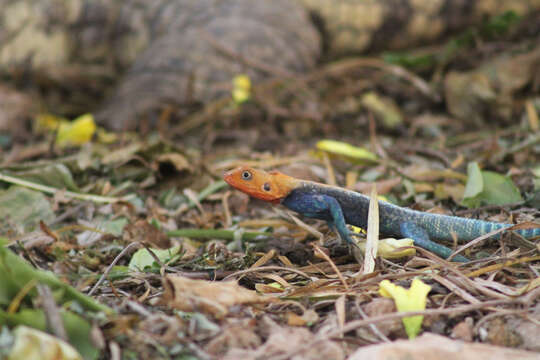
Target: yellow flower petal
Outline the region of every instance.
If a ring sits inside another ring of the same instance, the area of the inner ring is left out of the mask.
[[[97,133],[96,131],[97,136],[97,140],[99,143],[108,144],[115,143],[113,142],[117,141],[118,137],[115,133],[106,131],[105,129],[101,128],[97,128]]]
[[[54,115],[44,113],[46,114],[40,114],[36,116],[35,121],[35,130],[39,132],[50,131],[56,131],[62,122],[67,122],[67,119],[62,118]]]
[[[365,230],[359,227],[355,226],[350,225],[352,226],[351,227],[354,233],[361,233],[365,234],[366,232]]]
[[[397,309],[401,312],[425,310],[427,295],[431,289],[431,286],[424,284],[420,279],[414,279],[409,290],[396,285],[387,280],[383,280],[380,284],[379,294],[385,297],[390,297],[394,299]],[[417,316],[407,317],[402,319],[406,332],[410,339],[413,339],[420,332],[423,316]]]
[[[232,96],[235,103],[239,105],[249,100],[251,96],[251,83],[250,78],[246,75],[238,75],[233,78],[233,85]]]
[[[394,259],[412,256],[416,254],[416,250],[412,247],[414,243],[414,240],[408,238],[400,239],[389,238],[379,239],[378,252],[378,257],[389,259]],[[356,243],[359,248],[362,252],[365,252],[366,241],[357,241]],[[358,233],[366,233],[363,229],[353,226],[353,232]]]
[[[96,129],[96,126],[92,114],[86,114],[79,117],[70,123],[66,123],[62,122],[59,127],[56,141],[59,146],[76,145],[81,145],[91,140],[92,137]]]
[[[378,252],[381,257],[388,259],[393,259],[405,257],[412,256],[416,254],[416,250],[412,247],[414,244],[414,240],[407,238],[401,239],[387,238],[379,240],[379,247]]]

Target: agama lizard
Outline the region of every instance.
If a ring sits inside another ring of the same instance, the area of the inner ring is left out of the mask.
[[[265,171],[244,166],[225,173],[224,180],[231,186],[253,197],[276,204],[280,204],[304,216],[327,221],[330,227],[336,230],[342,240],[353,243],[350,233],[346,226],[348,224],[366,228],[369,203],[369,197],[350,190],[295,178],[276,171]],[[379,200],[380,232],[385,235],[410,238],[414,240],[414,244],[446,258],[452,254],[452,250],[431,240],[452,241],[455,235],[459,242],[467,242],[492,231],[513,226],[510,224],[498,223],[417,211],[398,206]],[[540,228],[516,230],[515,232],[526,238],[540,237]],[[467,262],[468,258],[459,255],[452,257],[454,261]]]

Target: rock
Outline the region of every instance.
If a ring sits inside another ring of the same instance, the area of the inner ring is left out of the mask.
[[[512,359],[515,360],[535,360],[539,359],[538,353],[504,348],[496,346],[452,340],[442,336],[427,333],[411,341],[403,340],[387,343],[363,347],[358,350],[349,357],[349,360],[386,360],[390,359],[395,360],[452,360],[456,359],[465,360],[477,360],[481,359],[500,360]]]

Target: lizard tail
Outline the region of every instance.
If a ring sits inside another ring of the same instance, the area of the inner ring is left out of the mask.
[[[452,241],[455,234],[460,242],[467,242],[487,233],[497,230],[514,226],[514,224],[497,223],[493,222],[444,215],[424,213],[409,210],[403,211],[400,217],[404,221],[409,221],[414,222],[422,226],[428,233],[430,238],[442,240]],[[531,229],[514,230],[513,231],[527,239],[532,239],[540,235],[540,228],[535,228]],[[490,238],[495,239],[501,238],[499,233]]]
[[[461,236],[466,242],[476,237],[483,235],[496,230],[510,228],[514,226],[514,224],[497,223],[478,220],[464,219],[458,223],[454,223],[453,227],[457,234]],[[512,231],[527,239],[533,239],[540,236],[540,228],[532,228],[530,229],[522,229]],[[502,234],[497,234],[492,237],[494,239],[499,239]]]
[[[538,237],[540,237],[540,228],[534,228],[530,229],[526,229],[516,230],[515,232],[520,235],[527,239],[532,239]]]

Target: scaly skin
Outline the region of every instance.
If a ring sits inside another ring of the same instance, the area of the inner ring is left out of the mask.
[[[345,224],[349,224],[366,228],[369,203],[369,197],[356,192],[319,183],[297,179],[276,171],[268,172],[244,166],[231,171],[224,175],[225,181],[231,186],[256,198],[276,204],[280,203],[290,209],[299,213],[304,216],[327,221],[331,227],[335,229],[343,240],[353,243]],[[412,238],[416,245],[431,251],[445,258],[451,255],[452,250],[431,240],[453,241],[453,235],[461,242],[467,242],[495,230],[511,227],[512,224],[497,223],[458,217],[427,213],[396,206],[379,200],[380,232],[385,235],[407,237]],[[540,228],[514,231],[525,238],[532,238],[540,235]],[[456,261],[464,262],[469,261],[464,257],[459,255],[452,258]]]

